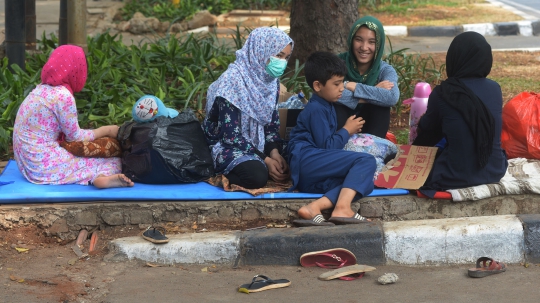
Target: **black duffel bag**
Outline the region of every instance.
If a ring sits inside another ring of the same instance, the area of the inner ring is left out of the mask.
[[[154,121],[145,123],[127,122],[120,127],[117,138],[121,145],[123,151],[122,160],[122,172],[134,182],[153,184],[163,184],[192,183],[201,181],[211,177],[214,173],[212,157],[199,121],[191,110],[186,110],[174,118],[164,117],[157,117]]]

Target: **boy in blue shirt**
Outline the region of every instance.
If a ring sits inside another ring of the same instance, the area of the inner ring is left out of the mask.
[[[375,158],[369,154],[342,150],[352,135],[361,131],[364,121],[361,117],[350,116],[342,129],[337,129],[337,121],[336,112],[333,104],[340,98],[344,89],[343,79],[347,72],[345,63],[335,55],[327,52],[315,52],[310,55],[306,61],[304,70],[307,83],[313,90],[313,95],[305,108],[298,117],[297,124],[292,130],[287,148],[289,156],[289,162],[293,184],[291,191],[297,189],[303,192],[318,193],[323,193],[324,196],[299,209],[298,214],[302,219],[292,221],[296,226],[322,226],[338,224],[355,224],[369,221],[351,209],[351,204],[354,199],[363,197],[371,193],[374,187],[373,179],[376,168]],[[321,210],[333,208],[331,217],[326,221],[322,215]]]

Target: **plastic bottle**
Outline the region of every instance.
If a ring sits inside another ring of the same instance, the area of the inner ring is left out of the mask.
[[[305,96],[302,91],[300,93],[292,95],[291,97],[284,102],[278,104],[278,108],[298,109],[302,109],[306,106],[305,105],[303,101]]]
[[[415,87],[413,97],[403,101],[403,104],[410,104],[411,106],[409,120],[409,128],[410,126],[409,135],[409,145],[411,145],[414,140],[417,136],[417,129],[418,123],[422,115],[426,112],[427,108],[428,99],[431,92],[431,88],[429,84],[424,82],[418,82]]]

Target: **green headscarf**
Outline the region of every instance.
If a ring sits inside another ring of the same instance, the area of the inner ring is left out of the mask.
[[[374,17],[370,16],[366,16],[357,20],[351,28],[348,38],[348,52],[342,53],[337,56],[344,60],[347,66],[347,75],[345,76],[345,80],[369,85],[373,86],[376,85],[379,75],[382,56],[384,52],[385,38],[384,29],[380,21]],[[353,45],[353,39],[356,33],[360,28],[361,26],[365,26],[375,32],[376,40],[376,45],[374,58],[371,66],[367,72],[362,76],[358,71],[358,66],[356,58],[354,54]]]

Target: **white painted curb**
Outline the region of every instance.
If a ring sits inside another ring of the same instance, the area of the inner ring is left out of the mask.
[[[489,216],[464,218],[391,222],[383,223],[384,242],[387,264],[422,265],[451,264],[458,264],[475,263],[476,259],[483,256],[487,256],[506,263],[521,263],[524,259],[524,235],[522,223],[514,214],[506,216]]]
[[[533,32],[532,23],[531,21],[516,21],[517,25],[518,24],[520,35],[525,36],[533,36]]]
[[[478,33],[484,36],[494,36],[497,34],[493,23],[480,23],[478,24],[464,24],[463,27],[464,32],[473,31]]]
[[[390,36],[406,36],[408,35],[408,31],[407,26],[384,26],[385,35]]]
[[[239,241],[240,237],[238,232],[210,232],[206,233],[169,235],[169,242],[165,244],[154,244],[145,240],[141,237],[129,237],[112,240],[111,244],[117,252],[124,253],[130,259],[137,259],[145,261],[166,264],[178,263],[195,264],[215,263],[220,264],[233,263],[239,254]]]

